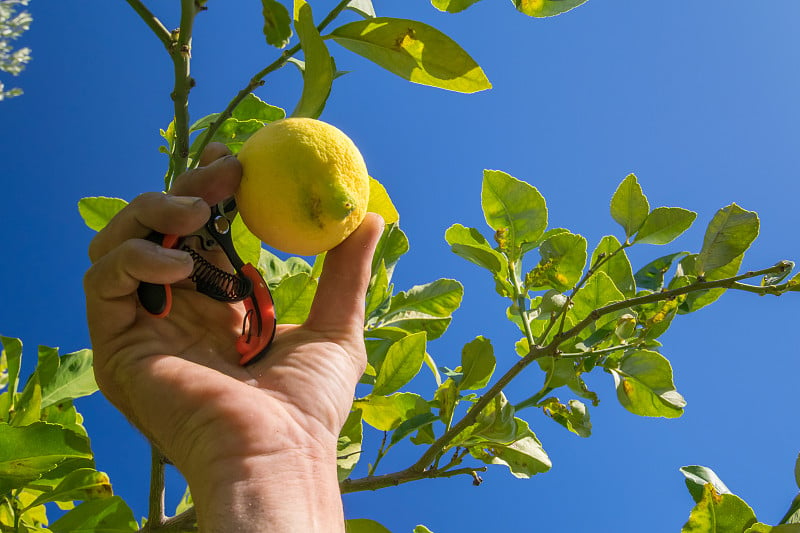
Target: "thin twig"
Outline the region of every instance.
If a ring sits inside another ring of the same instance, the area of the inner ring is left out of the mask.
[[[340,490],[342,494],[371,490],[376,490],[423,479],[438,478],[447,478],[462,475],[468,475],[472,476],[474,472],[484,472],[488,469],[485,467],[465,467],[465,468],[449,470],[439,469],[431,469],[420,471],[409,469],[400,472],[378,476],[374,476],[356,479],[349,479],[345,480],[340,483]]]
[[[196,155],[200,154],[214,136],[221,125],[232,116],[234,110],[245,98],[249,94],[259,87],[264,86],[264,78],[271,73],[280,69],[295,55],[301,50],[301,45],[298,43],[283,51],[279,57],[253,76],[246,86],[242,88],[219,115],[202,134],[197,144]],[[328,14],[317,27],[317,31],[322,32],[349,4],[351,0],[341,0]],[[194,157],[193,165],[198,161],[200,157]]]
[[[148,26],[162,43],[167,51],[170,51],[173,44],[173,40],[171,34],[159,19],[139,0],[126,0],[127,2],[132,8],[142,19]]]

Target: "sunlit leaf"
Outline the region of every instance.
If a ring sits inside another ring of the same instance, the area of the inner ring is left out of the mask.
[[[709,483],[713,486],[716,494],[731,494],[731,492],[713,470],[707,467],[696,465],[688,465],[680,468],[680,472],[685,476],[685,482],[688,490],[696,503],[700,502],[704,493],[704,486]]]
[[[409,250],[409,243],[407,238],[397,224],[386,224],[382,235],[373,254],[372,271],[374,273],[378,265],[383,261],[387,271],[388,278],[391,279],[394,268],[399,258]]]
[[[340,432],[337,444],[337,467],[338,479],[340,482],[347,478],[355,467],[361,457],[363,432],[362,419],[362,411],[358,409],[351,411]]]
[[[376,521],[362,518],[363,519],[350,519],[345,521],[345,529],[346,533],[393,533]]]
[[[316,290],[317,282],[307,273],[302,272],[285,277],[272,291],[272,295],[275,307],[276,317],[280,324],[302,324],[307,319]]]
[[[691,292],[686,295],[678,309],[679,313],[684,314],[696,311],[712,303],[721,297],[725,292],[726,288],[719,288],[708,290]],[[706,272],[704,277],[706,281],[714,281],[731,277],[737,274],[745,256],[741,255],[730,262],[713,270]],[[685,257],[680,263],[679,268],[679,274],[685,274],[691,276],[694,280],[698,274],[697,269],[697,261],[698,257],[696,254]]]
[[[458,386],[462,390],[476,390],[485,387],[489,382],[495,369],[496,364],[496,360],[491,342],[482,336],[478,336],[463,347],[461,356],[462,376]]]
[[[296,117],[303,117],[316,118],[321,114],[330,93],[335,73],[335,68],[327,48],[314,23],[310,5],[304,0],[294,0],[294,19],[295,29],[299,38],[304,55],[305,67],[303,71],[303,88],[300,100],[290,116]]]
[[[453,13],[460,12],[481,0],[430,0],[433,6],[441,11]]]
[[[515,418],[518,439],[507,445],[479,445],[468,448],[470,455],[488,464],[502,464],[507,466],[515,478],[528,478],[536,474],[548,471],[551,467],[552,463],[538,440],[525,421]]]
[[[18,390],[22,351],[22,343],[20,339],[2,336],[0,336],[0,341],[3,347],[3,353],[6,363],[6,382],[7,392],[0,396],[0,421],[6,420],[6,416],[14,405],[14,396]]]
[[[631,237],[638,231],[647,218],[650,211],[649,203],[641,188],[635,175],[631,173],[622,181],[612,197],[610,209],[612,217],[624,228],[626,237]]]
[[[390,447],[402,440],[415,431],[417,431],[424,427],[430,426],[433,422],[439,419],[433,412],[427,412],[416,415],[400,424],[394,431],[390,440]]]
[[[553,287],[561,291],[569,290],[580,280],[587,261],[587,243],[585,238],[580,235],[564,232],[555,235],[545,240],[539,248],[541,260],[537,268],[541,269],[542,277]],[[540,282],[536,281],[531,286],[538,287]]]
[[[261,0],[262,4],[262,12],[264,20],[263,32],[266,38],[267,43],[278,48],[284,48],[288,43],[292,34],[291,25],[291,18],[288,11],[284,5],[275,0]]]
[[[381,431],[390,431],[396,428],[403,422],[417,415],[430,411],[429,404],[418,394],[403,392],[385,396],[371,395],[366,398],[355,400],[353,408],[362,410],[364,422]]]
[[[412,82],[464,93],[471,93],[491,88],[491,85],[480,67],[457,43],[433,27],[418,21],[384,17],[379,17],[348,23],[334,30],[330,35],[337,43],[401,77]]]
[[[410,381],[420,370],[424,359],[426,344],[426,336],[424,332],[409,335],[397,341],[390,346],[376,377],[375,384],[373,390],[373,395],[387,395],[396,391]]]
[[[42,389],[39,380],[38,374],[34,373],[31,377],[20,395],[16,398],[14,410],[10,421],[11,425],[20,427],[29,425],[40,420],[42,405]]]
[[[568,405],[563,404],[554,396],[543,401],[539,404],[543,408],[544,414],[550,417],[555,421],[577,435],[585,438],[590,436],[592,427],[589,414],[585,404],[577,400],[569,400]]]
[[[622,293],[627,297],[634,297],[636,290],[636,285],[630,261],[627,256],[625,250],[620,250],[621,245],[615,236],[604,236],[592,254],[590,265],[596,265],[600,259],[601,254],[606,258],[612,255],[611,259],[605,259],[600,266],[595,268],[595,272],[603,272],[607,274]]]
[[[376,16],[372,0],[351,0],[348,4],[347,9],[351,10],[357,13],[366,18],[372,18]]]
[[[261,247],[259,251],[260,256],[257,264],[257,268],[271,288],[275,286],[282,279],[289,276],[301,273],[305,273],[311,276],[312,272],[312,267],[302,258],[293,256],[284,261],[271,252]]]
[[[42,388],[42,407],[44,408],[62,401],[78,398],[90,395],[99,390],[94,378],[93,365],[93,358],[91,350],[85,349],[59,357],[57,369],[49,376],[42,372],[41,364],[37,371],[40,376]]]
[[[113,495],[111,484],[107,474],[88,468],[82,468],[70,472],[54,489],[39,496],[31,505],[36,505],[48,502],[64,502],[77,500],[84,501],[109,498]]]
[[[463,294],[463,287],[458,281],[450,279],[440,279],[430,283],[413,287],[408,291],[397,293],[392,299],[391,305],[389,310],[379,323],[382,328],[386,326],[401,328],[411,333],[422,331],[427,332],[429,341],[440,337],[447,328],[451,320],[452,313],[459,307]]]
[[[652,261],[637,271],[634,277],[638,288],[653,291],[658,291],[662,289],[664,285],[664,278],[666,273],[671,267],[674,261],[683,257],[689,254],[689,252],[680,252],[663,256]]]
[[[258,265],[261,257],[261,251],[262,247],[260,239],[254,235],[244,223],[240,216],[236,216],[231,226],[231,234],[235,250],[245,264],[249,263],[253,265]]]
[[[365,309],[366,317],[369,319],[374,312],[385,313],[388,309],[390,302],[389,295],[389,283],[387,271],[383,262],[381,262],[371,279],[367,292]]]
[[[40,422],[36,422],[30,425],[22,427],[14,427],[0,422],[0,442],[4,443],[0,448],[0,496],[13,488],[18,488],[35,479],[57,466],[62,461],[72,458],[92,458],[92,453],[87,439],[57,425]]]
[[[399,214],[385,188],[378,180],[370,177],[370,184],[369,197],[367,211],[381,215],[386,224],[398,223],[399,219]]]
[[[661,245],[669,243],[686,231],[693,223],[697,215],[693,212],[682,208],[674,207],[658,207],[651,211],[647,218],[637,232],[634,242],[639,243]]]
[[[518,257],[524,244],[537,242],[546,230],[548,219],[548,213],[545,200],[536,188],[525,182],[517,179],[504,172],[495,170],[484,170],[481,195],[482,207],[485,219],[488,225],[497,232],[501,250],[507,250],[512,259]]]
[[[596,272],[575,295],[573,299],[573,306],[569,313],[574,315],[576,322],[589,315],[593,310],[598,309],[611,303],[624,300],[625,298],[611,279],[605,272]],[[598,329],[609,322],[617,319],[619,315],[612,313],[607,313],[594,322],[593,328]],[[622,309],[619,313],[623,313]]]
[[[127,205],[126,201],[118,198],[100,197],[87,197],[79,200],[78,205],[79,212],[85,223],[89,228],[98,231],[104,228],[113,217]]]
[[[517,10],[527,15],[539,18],[544,17],[555,16],[570,10],[586,2],[588,0],[513,0]]]
[[[732,494],[718,494],[711,483],[706,483],[703,488],[703,493],[701,499],[692,510],[689,518],[682,528],[681,533],[727,533],[743,531],[756,522],[755,512],[740,498]]]
[[[113,533],[124,533],[135,532],[139,530],[131,510],[120,496],[113,496],[105,499],[85,501],[50,525],[50,530],[54,533],[88,533],[92,532]]]
[[[728,264],[741,255],[747,250],[759,233],[759,222],[758,215],[754,212],[745,210],[734,203],[718,211],[709,224],[706,231],[702,248],[698,258],[697,270],[700,274],[705,273]]]
[[[447,378],[437,389],[434,395],[434,399],[439,408],[439,417],[448,429],[452,422],[454,411],[459,399],[458,383],[452,378]]]
[[[621,404],[632,413],[642,416],[673,418],[681,416],[686,403],[682,396],[676,391],[674,386],[672,368],[668,360],[657,352],[646,350],[637,350],[623,356],[618,367],[610,369],[614,378],[617,391],[617,396]]]

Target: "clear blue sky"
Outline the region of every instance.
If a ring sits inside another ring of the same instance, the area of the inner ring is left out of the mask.
[[[460,95],[408,83],[331,44],[339,69],[354,71],[337,80],[323,118],[345,130],[360,145],[373,175],[385,184],[398,208],[412,247],[394,277],[397,290],[446,276],[465,283],[465,299],[447,335],[428,348],[441,365],[456,366],[462,344],[480,334],[491,338],[501,363],[512,364],[518,332],[504,320],[504,306],[486,275],[450,252],[442,234],[454,222],[484,228],[480,206],[482,169],[502,169],[537,186],[549,202],[551,224],[584,234],[592,246],[605,234],[620,232],[608,213],[609,198],[624,175],[635,171],[652,205],[680,206],[699,212],[697,227],[668,247],[643,246],[632,254],[634,267],[670,251],[698,251],[706,223],[717,209],[734,201],[761,214],[762,235],[746,258],[744,268],[764,268],[784,258],[800,262],[798,198],[800,191],[800,5],[794,0],[755,3],[742,0],[696,0],[691,3],[594,0],[561,17],[536,21],[516,12],[510,2],[483,1],[459,15],[440,14],[426,2],[375,1],[378,14],[424,20],[451,35],[482,65],[495,88],[475,95]],[[796,413],[800,350],[796,341],[800,298],[728,294],[712,307],[675,321],[662,352],[673,361],[677,387],[689,402],[684,416],[678,420],[646,419],[629,414],[616,401],[611,376],[599,373],[588,380],[603,402],[592,410],[593,437],[582,440],[534,411],[526,415],[555,464],[551,472],[524,481],[512,478],[504,467],[491,468],[478,489],[466,478],[426,481],[344,498],[348,517],[374,518],[398,533],[423,523],[437,533],[465,531],[678,532],[693,505],[677,468],[690,464],[708,465],[768,523],[776,523],[797,491],[792,472],[800,444]],[[34,60],[16,81],[26,95],[0,103],[4,242],[0,273],[0,333],[24,340],[29,371],[38,344],[60,346],[65,353],[88,346],[81,285],[91,233],[83,224],[75,207],[81,196],[132,196],[160,188],[167,158],[158,152],[158,131],[170,121],[171,64],[158,43],[123,0],[31,1],[34,24],[19,44],[32,47]],[[258,0],[212,1],[195,26],[193,117],[220,110],[254,72],[273,60],[277,52],[263,43]],[[149,452],[146,444],[99,394],[78,402],[93,440],[99,469],[109,472],[116,492],[130,502],[137,516],[146,515]],[[300,88],[298,72],[292,66],[275,74],[256,94],[270,103],[292,110]],[[404,467],[421,451],[409,447],[385,458],[383,472]],[[170,27],[177,25],[177,2],[152,2]],[[540,386],[534,370],[511,389],[519,398]],[[183,488],[175,475],[169,497],[173,505]],[[433,384],[420,378],[418,391],[431,392]],[[370,433],[368,447],[375,449],[377,436]],[[330,3],[310,2],[320,12]]]

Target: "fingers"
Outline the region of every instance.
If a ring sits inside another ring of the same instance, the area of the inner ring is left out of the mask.
[[[136,198],[118,214],[111,221],[92,241],[89,248],[90,259],[94,262],[129,238],[144,238],[153,230],[166,234],[186,235],[195,231],[205,223],[210,215],[209,206],[219,202],[231,196],[241,180],[241,166],[234,156],[224,157],[228,152],[227,147],[219,143],[212,143],[204,152],[202,161],[214,161],[208,165],[187,172],[177,178],[170,194],[146,193]]]
[[[371,275],[371,264],[374,251],[384,227],[383,219],[376,214],[368,213],[365,219],[357,230],[341,244],[327,253],[315,298],[306,325],[313,329],[346,335],[356,334],[360,336],[363,328],[365,297]]]
[[[195,197],[166,195],[153,192],[140,195],[129,204],[109,222],[107,226],[94,237],[89,247],[89,256],[93,263],[127,240],[133,238],[144,238],[153,230],[166,234],[184,235],[192,232],[204,224],[210,215],[210,208],[203,199]]]
[[[102,325],[101,332],[92,331],[93,342],[102,343],[105,339],[113,337],[130,326],[136,318],[137,306],[135,294],[140,282],[144,281],[160,284],[170,284],[186,278],[192,272],[193,262],[188,253],[178,250],[166,249],[149,241],[138,239],[130,239],[105,255],[88,270],[84,278],[84,287],[86,296],[88,321],[90,325]],[[105,337],[100,339],[94,337],[101,334]]]
[[[215,160],[211,164],[191,170],[176,178],[169,194],[184,196],[198,196],[203,198],[209,205],[213,205],[232,196],[237,188],[241,179],[241,166],[236,156],[228,155]],[[204,159],[207,153],[219,153],[220,149],[215,146],[204,152]]]

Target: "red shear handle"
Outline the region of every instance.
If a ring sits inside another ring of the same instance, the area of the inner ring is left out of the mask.
[[[137,290],[137,294],[142,307],[149,313],[157,318],[162,318],[168,315],[171,309],[172,301],[171,285],[164,285],[145,282],[141,282]],[[179,241],[179,235],[171,234],[166,235],[153,231],[146,238],[152,242],[160,245],[165,248],[177,248]]]
[[[237,341],[236,346],[237,350],[241,356],[239,363],[242,367],[253,363],[266,353],[274,337],[276,326],[276,318],[273,301],[268,287],[261,275],[249,262],[240,270],[253,284],[253,292],[244,302],[246,311],[243,326],[243,332]]]

